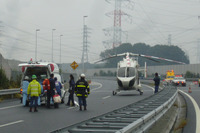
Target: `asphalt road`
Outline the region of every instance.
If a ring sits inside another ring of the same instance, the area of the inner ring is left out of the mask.
[[[54,130],[69,126],[74,124],[100,115],[128,105],[148,97],[153,94],[153,90],[145,86],[143,86],[144,93],[141,97],[137,91],[122,92],[116,95],[117,96],[112,96],[112,91],[117,88],[117,82],[112,80],[106,80],[101,79],[97,80],[92,80],[91,93],[87,99],[88,106],[86,111],[79,111],[77,107],[68,107],[64,104],[60,104],[59,109],[48,109],[43,106],[39,107],[39,112],[35,113],[35,112],[30,113],[28,107],[24,107],[17,101],[10,101],[4,102],[0,104],[0,133],[11,133],[15,132],[26,133],[41,133],[54,131]],[[76,96],[75,98],[76,102],[77,100]],[[66,99],[67,101],[67,96]]]

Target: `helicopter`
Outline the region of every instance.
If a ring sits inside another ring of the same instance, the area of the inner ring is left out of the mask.
[[[185,63],[169,59],[154,56],[150,56],[141,54],[136,54],[127,52],[127,53],[118,54],[114,55],[110,55],[109,57],[102,59],[99,60],[94,63],[96,63],[100,62],[113,58],[122,56],[124,57],[123,60],[118,62],[117,67],[117,77],[118,89],[115,90],[117,91],[113,91],[112,94],[115,95],[119,92],[122,91],[126,91],[135,90],[139,92],[141,96],[143,93],[143,92],[140,81],[139,76],[139,71],[143,71],[143,70],[139,68],[140,66],[138,63],[138,59],[133,57],[142,57],[151,60],[155,62],[160,62],[157,60],[163,60],[171,62],[173,62],[181,64],[185,64]],[[145,68],[144,70],[146,73],[146,65],[145,63]]]

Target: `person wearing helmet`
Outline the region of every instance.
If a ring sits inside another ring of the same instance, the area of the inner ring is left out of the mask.
[[[30,94],[30,110],[28,111],[32,112],[32,107],[34,107],[34,112],[38,112],[37,108],[38,102],[38,98],[41,93],[41,88],[40,83],[35,79],[37,78],[36,75],[32,75],[32,80],[28,86],[28,91],[27,89],[28,98]]]
[[[79,108],[80,106],[79,110],[82,111],[82,106],[84,106],[84,110],[87,110],[86,107],[87,106],[86,99],[89,94],[90,94],[90,90],[88,82],[85,80],[85,74],[81,74],[80,77],[80,79],[76,82],[75,89],[75,93],[78,98],[79,104]]]

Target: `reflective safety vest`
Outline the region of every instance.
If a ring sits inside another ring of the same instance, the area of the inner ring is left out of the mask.
[[[28,87],[28,88],[27,95],[28,93],[31,97],[35,96],[38,97],[41,93],[41,87],[39,82],[34,79],[34,80],[31,81]]]
[[[83,80],[81,80],[81,79],[77,81],[75,86],[75,90],[76,96],[83,96],[87,97],[88,95],[89,93],[90,95],[90,89],[88,84],[87,81]]]
[[[45,79],[43,82],[43,89],[46,90],[50,90],[50,84],[49,79]]]

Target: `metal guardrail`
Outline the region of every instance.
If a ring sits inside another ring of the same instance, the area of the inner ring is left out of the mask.
[[[17,88],[13,89],[6,89],[0,90],[0,97],[2,95],[15,94],[20,92],[20,88]]]
[[[137,133],[145,132],[163,115],[164,115],[173,104],[176,99],[177,95],[177,88],[173,86],[166,86],[164,89],[156,94],[142,100],[138,102],[131,104],[127,106],[102,115],[71,126],[54,131],[52,132],[57,133],[59,132],[64,133],[85,133],[89,132],[102,133],[106,132],[107,133],[114,133],[112,132],[121,133],[128,133],[132,132]]]

